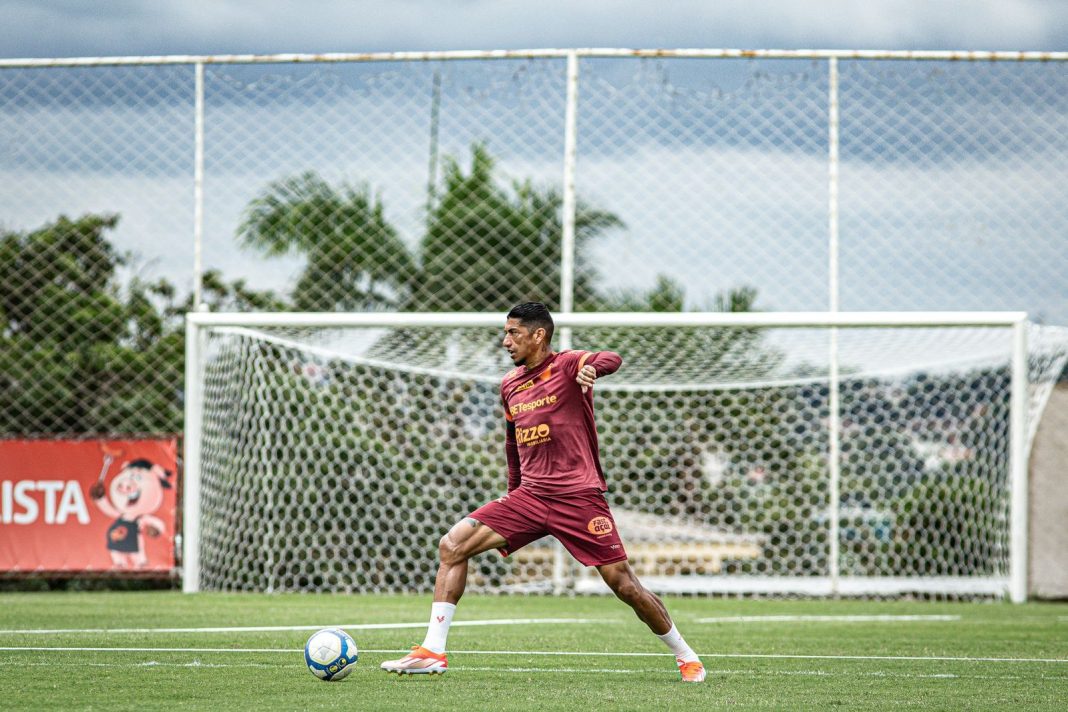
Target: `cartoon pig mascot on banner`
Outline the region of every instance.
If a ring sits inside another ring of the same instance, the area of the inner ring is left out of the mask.
[[[89,489],[89,494],[103,514],[116,519],[107,532],[107,546],[114,566],[118,568],[139,568],[145,566],[148,561],[144,545],[143,532],[155,537],[163,533],[165,529],[163,521],[151,513],[159,509],[163,501],[163,490],[172,488],[169,479],[171,473],[145,459],[137,459],[125,464],[120,472],[110,483],[110,488],[106,491],[103,482],[97,482]]]

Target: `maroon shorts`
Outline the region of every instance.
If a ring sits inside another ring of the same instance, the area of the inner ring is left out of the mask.
[[[614,563],[628,559],[603,493],[595,489],[548,497],[531,493],[521,486],[504,497],[480,507],[469,515],[502,536],[508,544],[499,550],[505,557],[528,544],[547,535],[553,535],[584,566],[596,566]]]

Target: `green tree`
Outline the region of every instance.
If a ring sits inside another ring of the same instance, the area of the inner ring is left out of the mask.
[[[191,297],[180,301],[173,285],[165,279],[150,282],[135,277],[123,285],[118,270],[131,266],[131,258],[116,249],[107,236],[119,224],[117,215],[86,215],[73,220],[64,216],[31,232],[0,232],[0,432],[12,434],[160,433],[181,431],[184,345],[183,313],[191,307]],[[240,281],[228,284],[216,271],[204,275],[204,300],[217,308],[246,309],[281,307],[285,304],[270,292],[257,292]]]
[[[94,433],[99,432],[178,431],[181,421],[177,393],[181,383],[181,361],[173,356],[172,330],[152,303],[157,289],[138,282],[124,295],[115,272],[129,261],[107,240],[107,233],[117,225],[117,215],[88,215],[74,220],[64,217],[29,233],[6,232],[0,238],[0,399],[5,405],[0,416],[0,431],[12,433]]]
[[[470,172],[465,173],[457,161],[447,158],[444,170],[444,189],[440,200],[431,213],[427,232],[420,245],[421,277],[409,306],[413,309],[452,311],[483,311],[506,310],[518,302],[537,300],[556,310],[560,305],[560,268],[562,257],[562,196],[553,189],[538,189],[529,181],[515,181],[509,190],[497,183],[494,160],[483,145],[473,146]],[[596,274],[584,259],[584,246],[604,230],[624,224],[615,214],[591,208],[580,202],[576,210],[575,225],[576,255],[575,286],[576,302],[593,299]]]
[[[336,189],[314,172],[307,173],[271,183],[247,207],[237,233],[239,244],[273,256],[301,253],[306,257],[306,263],[293,291],[293,307],[297,310],[362,310],[395,307],[404,302],[415,275],[415,260],[385,217],[382,202],[367,189],[343,185]]]

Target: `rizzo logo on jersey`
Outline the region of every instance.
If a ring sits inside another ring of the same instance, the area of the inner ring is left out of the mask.
[[[597,536],[604,536],[610,534],[614,529],[612,521],[607,517],[603,516],[599,516],[594,518],[588,523],[587,528],[589,532]]]
[[[550,432],[549,424],[540,424],[528,428],[516,427],[516,437],[517,443],[521,445],[532,446],[542,444],[551,440],[549,436]]]

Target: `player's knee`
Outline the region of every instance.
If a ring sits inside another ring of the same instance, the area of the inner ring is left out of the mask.
[[[461,548],[451,536],[448,532],[439,541],[439,559],[442,564],[450,565],[458,563],[462,561],[466,558]]]
[[[641,596],[643,592],[643,588],[638,580],[633,576],[625,575],[621,575],[608,582],[617,597],[622,600],[628,602],[637,601]]]

